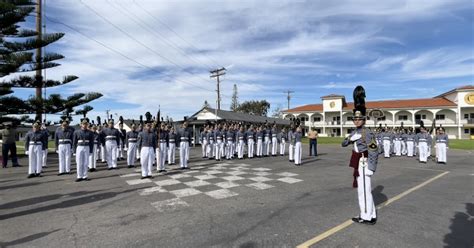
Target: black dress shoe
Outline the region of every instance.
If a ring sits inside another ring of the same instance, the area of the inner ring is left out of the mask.
[[[133,166],[132,165],[128,165],[128,168],[132,168]]]
[[[27,177],[27,178],[31,178],[35,177],[35,174],[29,174]]]
[[[146,178],[153,179],[153,176],[149,175],[150,176],[146,176],[148,177]]]
[[[180,170],[185,170],[186,168],[185,167],[181,167]]]
[[[86,181],[90,181],[90,179],[88,178],[84,178],[81,180]]]
[[[7,166],[2,166],[2,168],[7,168]]]
[[[65,173],[58,173],[57,176],[60,176],[64,174]]]
[[[79,182],[83,180],[82,178],[78,178],[74,181],[77,182]]]
[[[41,173],[36,173],[38,174],[35,174],[36,177],[42,177]]]
[[[149,176],[142,176],[141,178],[142,180],[147,178]]]
[[[13,165],[12,167],[23,167],[19,164],[15,164],[17,165]]]
[[[112,170],[114,168],[109,168],[106,170]]]

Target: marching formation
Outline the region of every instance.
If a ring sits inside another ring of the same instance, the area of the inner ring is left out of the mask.
[[[97,160],[107,164],[107,170],[119,169],[117,161],[126,160],[128,168],[135,168],[138,160],[141,166],[142,179],[152,178],[152,167],[156,165],[158,173],[167,173],[166,166],[175,164],[178,155],[180,170],[190,169],[188,164],[190,148],[195,136],[199,139],[202,149],[202,158],[218,161],[236,159],[249,159],[273,156],[285,156],[288,148],[289,161],[296,166],[301,166],[302,150],[302,128],[293,124],[288,128],[284,127],[279,130],[276,124],[246,124],[229,122],[207,123],[199,134],[194,135],[186,120],[178,129],[169,123],[156,122],[148,112],[144,122],[141,115],[139,124],[132,123],[130,131],[126,132],[123,128],[123,117],[119,118],[119,128],[114,128],[114,120],[111,118],[102,125],[90,124],[88,117],[81,120],[80,129],[76,130],[70,126],[68,120],[64,119],[54,134],[55,149],[59,160],[58,176],[71,174],[71,160],[75,157],[77,176],[76,181],[89,181],[88,173],[97,171]],[[46,166],[46,158],[49,132],[36,121],[26,136],[25,143],[25,152],[28,156],[29,162],[28,178],[41,177],[42,168]],[[97,117],[97,123],[101,123],[100,117]],[[159,120],[159,116],[155,119]]]
[[[417,157],[420,163],[427,163],[428,160],[432,153],[432,148],[434,148],[435,154],[435,162],[446,165],[447,159],[446,153],[449,148],[449,137],[445,134],[445,130],[442,126],[436,129],[436,135],[433,137],[422,124],[419,133],[415,133],[413,128],[379,128],[376,131],[376,138],[380,153],[383,153],[385,158],[389,158],[392,156],[398,156]]]

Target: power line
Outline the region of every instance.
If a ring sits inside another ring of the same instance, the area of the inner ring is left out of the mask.
[[[291,95],[289,94],[294,93],[294,91],[288,90],[283,92],[287,94],[287,109],[290,109],[290,105]]]
[[[108,0],[107,1],[110,5],[111,6],[124,14],[141,27],[146,30],[149,30],[153,36],[161,40],[167,45],[173,48],[184,56],[188,58],[194,62],[198,64],[202,64],[202,62],[197,61],[188,55],[179,47],[171,43],[171,41],[169,40],[157,31],[155,30],[151,27],[142,19],[129,10],[128,10],[118,3],[114,3]],[[207,68],[212,68],[212,66],[206,64]],[[114,5],[118,6],[119,8],[115,7]]]
[[[174,34],[180,39],[194,49],[198,51],[201,50],[196,47],[190,42],[189,42],[176,32],[168,25],[164,22],[162,21],[158,18],[153,15],[139,4],[134,0],[132,2],[146,13],[153,19],[158,22],[163,26],[165,27]],[[216,61],[205,54],[203,54],[206,58],[220,67],[224,67],[217,62]]]
[[[103,16],[81,0],[80,1],[81,5],[82,4],[90,10],[96,15],[105,21],[116,29],[131,39],[156,55],[181,69],[185,72],[191,75],[195,76],[195,75],[189,72],[184,68],[174,62],[166,57],[160,54],[142,42],[138,40],[128,33],[118,26],[116,25],[108,19]]]
[[[225,72],[226,70],[223,66],[222,68],[211,71],[210,70],[211,75],[210,78],[217,78],[217,109],[220,110],[220,104],[221,100],[220,95],[220,82],[219,77],[224,75],[226,74]]]
[[[158,73],[162,73],[161,71],[157,70],[154,68],[144,64],[128,56],[117,50],[106,45],[106,44],[87,35],[81,31],[67,24],[49,17],[49,16],[45,15],[45,18],[49,21],[55,23],[60,24],[78,33],[88,39],[93,41],[112,52],[117,54],[124,58],[137,64],[152,71],[154,71]],[[174,79],[174,80],[203,90],[212,92],[213,90],[208,89],[179,79]]]

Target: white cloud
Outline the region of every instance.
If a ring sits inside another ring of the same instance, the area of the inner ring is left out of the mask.
[[[350,1],[326,2],[322,4],[315,1],[229,1],[219,2],[219,8],[208,7],[216,2],[194,1],[141,1],[120,0],[100,1],[82,0],[88,5],[116,25],[153,50],[145,48],[114,28],[77,1],[60,0],[46,7],[47,15],[75,27],[95,39],[139,62],[145,64],[145,68],[110,51],[96,43],[60,25],[47,22],[49,31],[66,31],[67,35],[55,46],[67,58],[61,61],[62,66],[48,71],[49,77],[60,77],[67,74],[75,74],[81,78],[66,88],[66,92],[98,91],[104,94],[104,98],[96,103],[102,105],[111,100],[139,106],[128,109],[114,109],[114,105],[106,107],[131,118],[161,105],[162,110],[175,118],[190,114],[200,108],[205,99],[215,106],[215,80],[209,78],[208,70],[226,66],[228,70],[222,81],[223,105],[229,106],[233,83],[238,84],[240,100],[266,98],[274,106],[286,103],[281,91],[292,87],[307,87],[297,83],[301,76],[349,77],[352,82],[336,82],[324,79],[314,79],[320,83],[315,86],[320,89],[348,89],[357,84],[357,75],[371,70],[380,71],[398,69],[404,72],[403,79],[446,77],[465,75],[470,63],[466,63],[465,49],[459,49],[452,55],[443,50],[427,54],[405,53],[388,56],[371,48],[380,44],[404,47],[407,43],[402,38],[384,33],[386,26],[395,23],[409,23],[414,20],[436,18],[461,8],[468,1]],[[153,27],[154,32],[137,24],[126,15],[138,15],[143,26]],[[136,3],[144,7],[153,17],[139,7]],[[172,60],[178,67],[161,57]],[[186,42],[173,33],[178,33]],[[346,64],[347,61],[360,64]]]

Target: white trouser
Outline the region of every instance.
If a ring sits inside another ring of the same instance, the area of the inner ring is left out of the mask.
[[[167,156],[167,144],[165,143],[160,143],[160,147],[157,149],[159,152],[158,158],[157,161],[157,170],[165,170],[165,164]]]
[[[189,161],[190,147],[191,141],[189,141],[187,142],[188,146],[187,144],[185,155],[186,159],[186,168],[187,166],[187,162]]]
[[[277,155],[278,145],[278,141],[276,137],[273,137],[272,140],[272,155]]]
[[[124,158],[124,145],[122,141],[123,140],[120,140],[118,148],[118,157],[123,158]]]
[[[295,145],[294,150],[295,148],[294,157],[295,157],[294,160],[295,164],[301,164],[302,152],[302,143],[300,142],[296,142]]]
[[[185,168],[188,167],[187,162],[188,164],[188,160],[186,158],[188,157],[188,153],[189,143],[188,141],[181,141],[180,144],[180,164],[181,168]]]
[[[371,176],[368,176],[369,171],[368,167],[359,166],[358,173],[359,171],[359,177],[357,177],[357,182],[358,186],[357,190],[358,194],[358,199],[360,210],[360,217],[364,220],[370,221],[372,218],[376,219],[376,210],[373,199],[371,189]]]
[[[202,147],[202,157],[207,157],[207,152],[208,142],[207,140],[203,140],[201,145]]]
[[[141,152],[138,148],[137,146],[136,153],[136,159],[139,160],[140,158]]]
[[[218,139],[215,145],[215,158],[216,160],[220,160],[221,158],[221,151],[223,148],[223,144],[222,140],[220,140]]]
[[[168,164],[174,164],[175,162],[175,151],[176,145],[173,141],[172,143],[169,143],[168,154]]]
[[[232,159],[234,154],[234,152],[233,148],[234,142],[232,140],[228,140],[230,141],[227,141],[227,149],[226,158],[228,159]]]
[[[431,156],[431,146],[427,146],[427,155],[428,157]]]
[[[264,141],[264,145],[263,150],[265,156],[268,156],[270,153],[270,145],[271,141],[269,137],[265,137]]]
[[[405,141],[401,141],[402,151],[401,150],[402,155],[406,155],[407,153],[407,146]]]
[[[240,158],[240,159],[244,157],[244,140],[239,140],[237,148],[238,154],[238,158]]]
[[[290,161],[294,160],[294,145],[290,143],[289,146],[289,159]]]
[[[257,141],[256,155],[259,157],[263,155],[263,142],[261,138],[258,138]]]
[[[108,167],[109,168],[116,168],[117,166],[117,157],[118,151],[117,142],[114,140],[107,140],[105,144],[106,150],[106,156]]]
[[[70,172],[71,158],[71,144],[59,144],[58,148],[59,166],[59,173],[68,173]]]
[[[407,156],[412,157],[414,154],[414,142],[412,141],[407,141],[407,145],[406,143],[407,149]]]
[[[128,143],[127,156],[127,165],[132,166],[134,166],[135,165],[137,149],[137,143],[135,142],[130,142]]]
[[[447,162],[447,158],[446,154],[447,152],[447,148],[446,143],[437,143],[436,146],[436,148],[438,156],[438,162],[442,162],[446,163]]]
[[[253,139],[249,139],[248,142],[248,158],[253,158],[254,154],[254,141]]]
[[[48,149],[44,149],[42,153],[42,167],[46,167],[47,165],[47,161]]]
[[[29,162],[29,169],[28,174],[40,174],[42,170],[42,158],[43,154],[42,145],[30,144],[29,147],[28,151],[29,157],[28,156]]]
[[[213,157],[214,155],[214,141],[212,140],[211,139],[207,145],[206,150],[206,157]]]
[[[104,145],[101,145],[100,148],[100,154],[101,162],[106,162],[106,150]]]
[[[427,162],[427,159],[429,155],[428,150],[428,146],[426,142],[419,142],[418,147],[419,145],[419,161],[422,162]]]
[[[140,153],[140,160],[142,177],[151,176],[152,174],[152,167],[154,159],[154,154],[153,147],[142,147]]]
[[[94,144],[93,147],[93,152],[89,154],[89,160],[88,165],[89,169],[95,169],[96,167],[96,156],[97,144]]]
[[[401,141],[397,140],[395,141],[394,142],[394,151],[396,156],[401,156]]]
[[[285,155],[286,146],[286,142],[287,141],[283,140],[282,141],[280,144],[280,155]]]
[[[384,153],[384,157],[389,158],[390,156],[390,142],[389,140],[385,140],[383,141]]]
[[[77,146],[76,151],[76,160],[77,174],[77,178],[81,178],[83,179],[87,178],[88,166],[90,150],[89,146]]]

